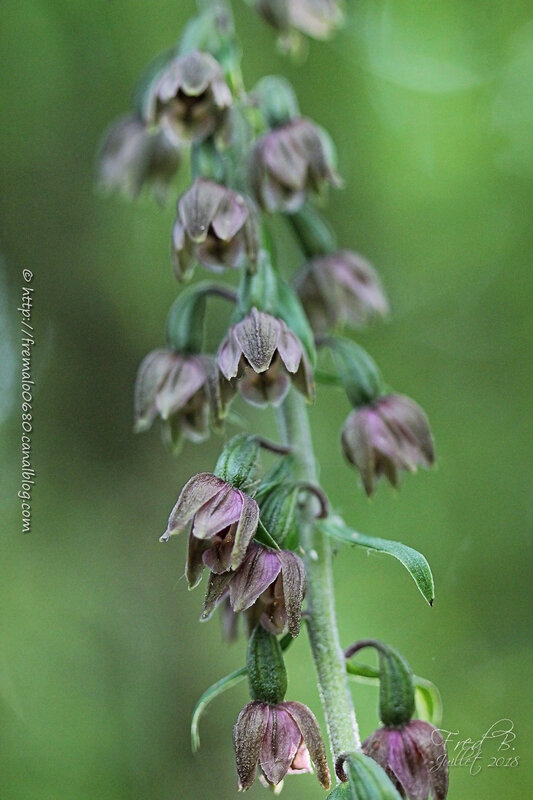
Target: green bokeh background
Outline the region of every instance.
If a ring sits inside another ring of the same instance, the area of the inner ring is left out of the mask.
[[[202,591],[188,593],[182,577],[185,540],[162,547],[157,540],[182,483],[195,471],[212,468],[221,441],[186,448],[176,462],[162,449],[157,430],[138,438],[132,435],[131,395],[137,365],[148,351],[162,343],[164,317],[177,291],[167,256],[173,203],[161,211],[148,197],[133,205],[94,193],[93,157],[103,128],[126,109],[136,77],[154,54],[173,43],[194,5],[176,0],[5,0],[0,10],[2,71],[1,344],[2,488],[0,702],[1,706],[0,791],[1,800],[171,800],[237,796],[230,734],[234,719],[247,698],[244,684],[217,700],[202,723],[202,751],[194,759],[189,749],[189,719],[196,697],[212,682],[243,663],[243,643],[223,646],[217,622],[198,625]],[[531,373],[528,342],[531,308],[531,196],[533,171],[533,3],[529,2],[362,0],[350,3],[348,25],[331,43],[312,43],[305,65],[292,65],[277,53],[272,35],[242,2],[235,2],[248,86],[265,73],[283,71],[295,84],[303,112],[329,128],[336,143],[345,189],[332,194],[328,212],[343,245],[362,251],[379,267],[392,301],[394,318],[359,337],[379,362],[390,385],[416,398],[430,414],[438,449],[438,469],[407,479],[399,495],[384,485],[369,503],[339,453],[338,429],[349,408],[340,394],[322,388],[312,415],[324,487],[352,524],[362,532],[404,541],[427,554],[438,586],[436,605],[430,610],[397,561],[346,549],[334,566],[342,642],[373,635],[387,640],[404,652],[416,672],[435,681],[443,691],[445,728],[476,740],[501,717],[513,720],[518,768],[488,767],[498,744],[486,742],[480,774],[453,766],[449,798],[528,797],[533,781],[528,699],[531,506],[526,491],[530,470]],[[35,393],[33,526],[31,535],[20,535],[19,306],[23,267],[34,271]],[[322,719],[305,633],[289,652],[289,697],[308,703]],[[376,726],[376,689],[353,685],[364,736]],[[312,776],[289,778],[283,794],[296,800],[325,796]],[[262,431],[274,435],[272,414],[261,416]],[[223,331],[222,307],[218,305],[213,340]],[[298,266],[289,247],[286,268]],[[266,796],[254,785],[249,797]]]

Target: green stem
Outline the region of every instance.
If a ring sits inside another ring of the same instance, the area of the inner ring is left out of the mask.
[[[313,656],[317,674],[319,690],[327,724],[334,763],[341,753],[353,751],[361,747],[357,723],[348,684],[344,655],[340,644],[335,611],[332,570],[332,556],[329,542],[313,523],[314,500],[310,497],[300,533],[300,541],[304,551],[308,583],[308,628]],[[317,484],[317,474],[309,421],[304,398],[292,389],[278,412],[278,421],[283,442],[292,447],[295,464],[295,478]]]

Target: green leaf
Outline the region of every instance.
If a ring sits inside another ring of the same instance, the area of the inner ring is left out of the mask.
[[[391,555],[402,563],[411,575],[424,598],[432,607],[435,594],[433,576],[428,563],[424,556],[412,548],[401,543],[357,533],[351,529],[339,518],[331,518],[317,523],[321,530],[335,540],[364,547]]]
[[[194,709],[191,724],[191,744],[193,753],[198,752],[200,745],[199,726],[200,718],[211,701],[246,678],[247,674],[247,667],[244,666],[221,679],[214,684],[205,691],[198,700]]]
[[[415,687],[415,700],[417,715],[420,718],[438,727],[441,723],[442,719],[442,702],[440,693],[436,685],[422,677],[414,676],[413,680]]]
[[[417,717],[438,727],[442,720],[442,702],[439,690],[431,681],[413,674],[413,683],[415,690],[415,700]],[[349,677],[360,683],[377,686],[379,682],[379,670],[375,667],[347,660],[346,669]]]

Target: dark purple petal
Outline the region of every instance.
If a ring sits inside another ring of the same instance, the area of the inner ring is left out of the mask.
[[[167,420],[174,413],[180,409],[199,391],[206,381],[206,373],[201,361],[193,357],[188,359],[182,359],[168,375],[159,390],[156,397],[156,405],[162,419]]]
[[[200,582],[204,566],[203,557],[205,550],[209,547],[209,543],[203,540],[199,540],[190,533],[189,538],[186,569],[186,576],[189,589],[195,588]]]
[[[181,363],[181,357],[171,350],[157,349],[148,354],[142,361],[137,374],[134,396],[135,426],[136,430],[140,431],[148,429],[157,415],[156,397],[161,387],[172,370]]]
[[[246,790],[253,784],[261,747],[270,716],[270,708],[266,703],[252,702],[245,706],[239,715],[233,731],[233,739],[240,790]]]
[[[243,502],[242,493],[225,483],[220,491],[206,502],[197,512],[194,517],[193,532],[197,538],[210,538],[239,520],[242,512]]]
[[[262,372],[268,369],[278,345],[280,333],[280,326],[279,321],[270,315],[253,308],[248,316],[233,327],[235,337],[239,344],[245,358],[256,372]]]
[[[281,550],[276,554],[281,563],[281,575],[283,588],[284,602],[286,610],[288,629],[292,636],[295,637],[299,634],[302,609],[302,604],[306,586],[306,577],[305,568],[302,560],[294,552]]]
[[[252,545],[246,558],[235,574],[230,585],[230,599],[234,611],[243,611],[251,606],[276,578],[281,569],[281,562],[275,553],[257,545]]]
[[[329,789],[330,785],[330,774],[327,762],[327,758],[324,744],[317,721],[311,711],[303,704],[293,701],[281,703],[281,706],[287,710],[296,723],[307,747],[311,758],[317,771],[318,780],[325,789]]]
[[[209,473],[201,473],[192,477],[183,488],[176,504],[170,514],[167,529],[160,540],[166,542],[171,534],[181,532],[199,509],[207,502],[228,485],[219,478]]]
[[[209,577],[209,581],[204,601],[204,605],[200,620],[205,621],[209,619],[216,608],[228,595],[228,587],[233,577],[233,573],[227,573],[217,574],[211,573]]]
[[[302,737],[297,725],[288,712],[280,707],[271,707],[268,723],[262,741],[259,757],[260,766],[267,780],[275,786],[281,782],[289,770],[298,750]]]
[[[178,203],[178,209],[179,217],[190,239],[196,243],[205,241],[208,233],[208,229],[225,193],[225,188],[209,180],[197,178],[187,192],[182,195]]]
[[[254,536],[259,522],[259,508],[255,500],[240,492],[242,500],[242,512],[236,529],[231,561],[231,568],[234,570],[241,565],[247,551],[248,547]]]
[[[217,356],[217,362],[220,370],[226,379],[230,380],[238,375],[239,364],[242,354],[242,350],[238,340],[235,335],[234,331],[234,327],[231,327],[219,348]]]
[[[269,369],[258,374],[251,367],[245,366],[244,375],[240,380],[238,386],[242,395],[249,403],[258,407],[266,407],[269,403],[277,407],[286,396],[290,388],[291,382],[288,374],[276,354]]]

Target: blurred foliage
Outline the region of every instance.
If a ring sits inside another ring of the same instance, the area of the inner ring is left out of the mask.
[[[126,109],[137,76],[154,54],[173,43],[194,5],[176,0],[7,0],[0,11],[4,114],[0,134],[3,159],[2,230],[2,389],[3,471],[0,692],[2,711],[0,795],[7,800],[56,800],[236,797],[230,730],[246,698],[244,684],[215,701],[202,723],[202,752],[192,758],[188,722],[196,699],[208,685],[243,663],[243,642],[223,647],[216,621],[200,627],[201,589],[189,595],[182,577],[185,542],[157,543],[179,489],[192,472],[213,467],[220,441],[185,450],[176,463],[162,448],[157,432],[132,436],[132,388],[137,365],[149,350],[163,343],[165,315],[177,292],[168,257],[172,204],[162,211],[146,197],[134,205],[94,193],[93,157],[103,129]],[[340,392],[322,387],[312,414],[325,489],[349,523],[362,533],[402,541],[427,555],[437,588],[435,608],[429,609],[395,560],[359,549],[344,550],[335,572],[342,641],[377,635],[402,651],[416,672],[434,681],[442,691],[445,728],[475,740],[503,716],[514,721],[519,768],[488,768],[497,743],[484,743],[481,773],[472,776],[467,766],[452,767],[450,798],[523,797],[532,771],[523,680],[528,672],[531,508],[525,489],[530,460],[531,370],[528,365],[531,306],[531,180],[533,176],[533,3],[528,2],[365,0],[349,2],[348,26],[331,44],[311,43],[305,65],[289,64],[277,53],[273,37],[241,0],[234,0],[248,86],[265,73],[283,71],[294,83],[303,112],[328,128],[336,142],[346,189],[332,195],[328,213],[343,246],[359,249],[379,267],[395,311],[389,325],[374,327],[359,338],[379,362],[388,383],[420,401],[433,423],[438,450],[438,470],[407,479],[399,496],[383,484],[372,502],[366,500],[335,442],[348,407]],[[37,472],[31,536],[19,534],[19,427],[16,381],[21,270],[34,271],[36,405],[33,458]],[[304,633],[288,654],[289,695],[321,711]],[[362,732],[368,735],[377,724],[375,688],[354,685]],[[310,775],[287,779],[287,798],[321,797],[321,790]],[[283,238],[279,253],[288,271],[298,266],[294,249]],[[273,436],[273,414],[260,416],[262,431]],[[214,342],[226,323],[221,312],[212,334]]]

